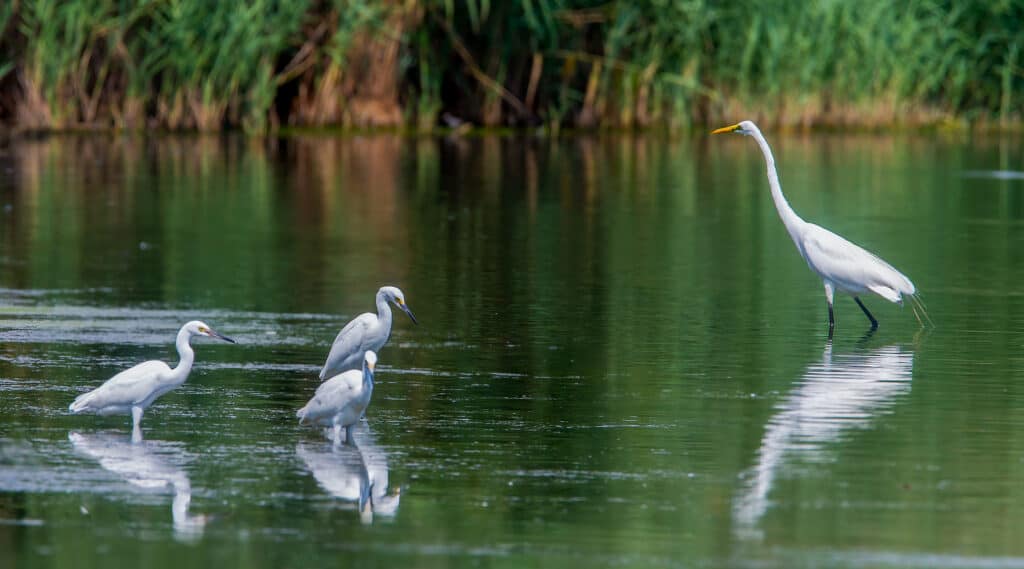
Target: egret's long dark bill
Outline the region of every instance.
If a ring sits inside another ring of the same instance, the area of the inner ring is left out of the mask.
[[[411,310],[407,305],[403,304],[399,306],[401,307],[401,309],[411,318],[414,323],[418,325],[418,321],[415,316]]]
[[[230,343],[238,343],[233,339],[228,337],[220,334],[212,330],[210,330],[209,334],[213,337],[226,341]]]
[[[710,134],[716,134],[727,133],[732,132],[740,128],[740,124],[735,124],[737,125],[733,125],[716,129]]]

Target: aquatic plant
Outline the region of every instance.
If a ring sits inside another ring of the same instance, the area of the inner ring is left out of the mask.
[[[611,127],[681,126],[717,122],[743,116],[788,125],[862,125],[925,124],[952,120],[1008,126],[1021,121],[1024,68],[1020,65],[1024,4],[975,0],[866,0],[859,2],[813,1],[607,0],[255,0],[238,5],[210,0],[16,0],[0,5],[0,121],[19,128],[56,129],[85,126],[211,130],[238,127],[257,132],[281,126],[369,126],[414,124],[422,130],[445,124]]]

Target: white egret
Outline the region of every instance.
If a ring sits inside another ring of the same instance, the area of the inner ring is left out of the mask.
[[[72,413],[94,413],[100,415],[125,414],[130,413],[133,419],[132,441],[142,441],[140,425],[144,410],[159,397],[183,384],[189,376],[194,360],[194,352],[189,342],[193,336],[208,336],[232,343],[236,341],[216,332],[202,321],[189,321],[179,330],[175,344],[180,358],[178,365],[172,369],[166,363],[156,360],[146,361],[116,375],[97,388],[76,398],[69,408]]]
[[[392,312],[388,302],[393,302],[411,318],[414,323],[419,323],[405,301],[403,292],[399,288],[391,286],[384,286],[379,289],[376,295],[377,314],[364,313],[351,320],[339,333],[334,341],[326,361],[319,375],[322,380],[348,370],[358,370],[362,366],[363,354],[369,350],[377,352],[386,344],[390,336],[392,324]]]
[[[331,378],[319,386],[314,396],[304,407],[297,411],[296,415],[300,420],[300,424],[309,424],[333,428],[333,440],[335,445],[340,444],[340,429],[346,427],[346,444],[354,445],[353,428],[367,408],[371,399],[374,383],[373,377],[377,358],[375,351],[369,350],[365,352],[362,371],[352,370],[346,371]]]
[[[763,153],[767,167],[767,175],[772,195],[778,214],[800,253],[810,268],[822,278],[828,305],[829,323],[829,339],[833,335],[834,326],[833,301],[835,292],[849,293],[870,321],[872,330],[877,328],[878,322],[859,298],[859,294],[871,292],[891,302],[902,305],[903,295],[908,295],[914,304],[912,308],[919,322],[918,307],[927,320],[927,312],[917,295],[915,286],[907,277],[883,260],[857,245],[830,231],[801,219],[789,205],[782,192],[771,149],[758,128],[752,121],[744,121],[737,124],[713,130],[712,134],[728,133],[733,132],[753,137]]]

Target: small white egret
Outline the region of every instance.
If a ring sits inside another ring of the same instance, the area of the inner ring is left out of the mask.
[[[339,333],[334,341],[326,361],[319,375],[322,380],[348,370],[358,370],[362,365],[363,355],[367,350],[378,351],[389,341],[392,324],[392,312],[388,303],[393,302],[411,318],[414,323],[419,323],[405,301],[403,292],[399,288],[391,286],[383,286],[376,295],[377,314],[364,313],[351,320]]]
[[[767,175],[772,195],[778,214],[800,253],[810,268],[822,278],[828,305],[829,323],[829,339],[833,334],[834,326],[833,301],[835,291],[850,294],[870,321],[872,330],[877,328],[878,322],[859,298],[859,294],[871,292],[891,302],[902,305],[903,295],[908,295],[914,303],[912,307],[916,318],[922,324],[918,309],[928,318],[926,310],[917,295],[915,286],[907,277],[883,260],[857,245],[830,231],[801,219],[789,205],[782,192],[771,149],[758,128],[752,121],[744,121],[738,124],[713,130],[712,134],[735,132],[752,137],[760,147],[767,165]]]
[[[164,362],[156,360],[146,361],[116,375],[94,390],[78,396],[68,408],[73,413],[94,413],[100,415],[131,414],[133,419],[132,441],[142,441],[140,425],[144,410],[159,397],[183,384],[189,376],[194,360],[194,352],[189,342],[193,336],[206,336],[220,339],[232,343],[236,341],[216,332],[202,321],[191,321],[182,326],[177,335],[176,345],[180,360],[177,366],[172,369]]]
[[[373,377],[377,358],[375,351],[367,350],[364,355],[362,371],[349,370],[335,376],[320,385],[314,396],[304,407],[297,411],[296,415],[300,420],[300,424],[309,424],[333,428],[333,441],[335,445],[340,444],[340,429],[346,427],[346,444],[354,445],[353,428],[367,408],[371,400],[374,383]]]

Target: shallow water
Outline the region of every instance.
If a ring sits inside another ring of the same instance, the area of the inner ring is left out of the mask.
[[[600,567],[1024,567],[1024,544],[1016,537],[1024,521],[1024,296],[1019,290],[1024,264],[1024,181],[1018,140],[862,136],[787,137],[770,133],[787,197],[798,213],[876,251],[915,280],[937,327],[922,333],[910,309],[866,299],[882,326],[874,335],[850,298],[838,298],[836,340],[827,343],[824,291],[794,250],[772,207],[757,146],[742,137],[465,138],[295,137],[266,142],[218,138],[59,137],[19,143],[0,151],[0,567],[225,566],[521,567],[578,565]],[[382,350],[368,422],[357,433],[358,448],[334,449],[321,434],[298,426],[293,415],[319,385],[316,376],[336,332],[349,318],[370,308],[381,284],[401,285],[421,325],[398,313],[391,343]],[[129,417],[70,416],[67,403],[121,369],[150,358],[174,361],[173,336],[182,323],[196,317],[239,341],[237,346],[197,340],[197,363],[188,383],[154,403],[143,420],[144,444],[131,445]]]

